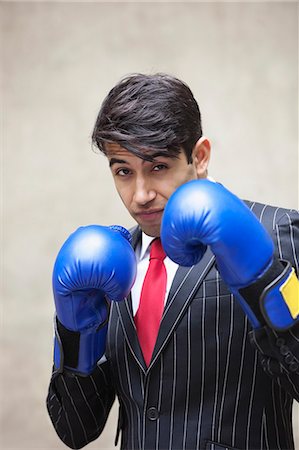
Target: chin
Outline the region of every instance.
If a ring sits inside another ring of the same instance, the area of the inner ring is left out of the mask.
[[[140,225],[141,228],[144,233],[149,236],[154,237],[160,237],[160,225],[158,226],[151,226],[153,227],[148,226],[144,226]]]

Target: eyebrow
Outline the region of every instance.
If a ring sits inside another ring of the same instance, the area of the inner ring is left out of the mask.
[[[127,161],[120,159],[115,158],[111,158],[111,160],[109,162],[109,167],[112,167],[113,164],[118,164],[116,163],[123,164],[127,164]]]
[[[163,152],[159,151],[152,154],[149,154],[150,158],[153,160],[158,157],[162,157],[161,156],[166,158],[173,159],[177,158],[177,155],[168,155]],[[110,169],[114,164],[127,164],[129,163],[125,160],[116,158],[111,158],[111,160],[109,161],[109,165]],[[152,161],[148,159],[144,159],[144,162],[150,162]],[[143,159],[142,157],[141,159]]]

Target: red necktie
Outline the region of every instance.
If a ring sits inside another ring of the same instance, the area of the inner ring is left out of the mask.
[[[144,280],[141,292],[139,307],[135,316],[135,322],[139,341],[147,367],[150,362],[157,337],[164,306],[164,302],[166,290],[167,275],[164,262],[166,255],[162,247],[160,239],[155,239],[151,245],[150,256],[150,262]]]

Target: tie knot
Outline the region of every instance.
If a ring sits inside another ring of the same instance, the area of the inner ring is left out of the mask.
[[[165,259],[166,255],[166,254],[162,246],[160,238],[157,238],[152,242],[150,252],[150,260],[153,259],[158,259],[162,261]]]

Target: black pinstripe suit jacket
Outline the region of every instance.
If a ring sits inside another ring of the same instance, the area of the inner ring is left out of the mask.
[[[116,393],[120,404],[118,430],[122,433],[121,448],[129,450],[138,449],[209,449],[213,450],[234,449],[293,449],[291,410],[293,398],[299,400],[299,331],[298,326],[287,332],[278,333],[266,327],[253,331],[238,303],[231,294],[217,271],[213,254],[208,249],[200,263],[190,268],[179,267],[168,297],[151,363],[147,369],[144,362],[136,334],[130,298],[125,302],[112,304],[106,352],[108,360],[97,368],[91,376],[85,378],[63,374],[52,378],[47,399],[48,410],[54,426],[61,439],[71,448],[79,448],[99,436],[104,426]],[[256,203],[248,204],[271,234],[276,245],[277,256],[289,260],[298,272],[299,212],[268,206]],[[138,229],[134,234],[134,244],[139,238]]]

